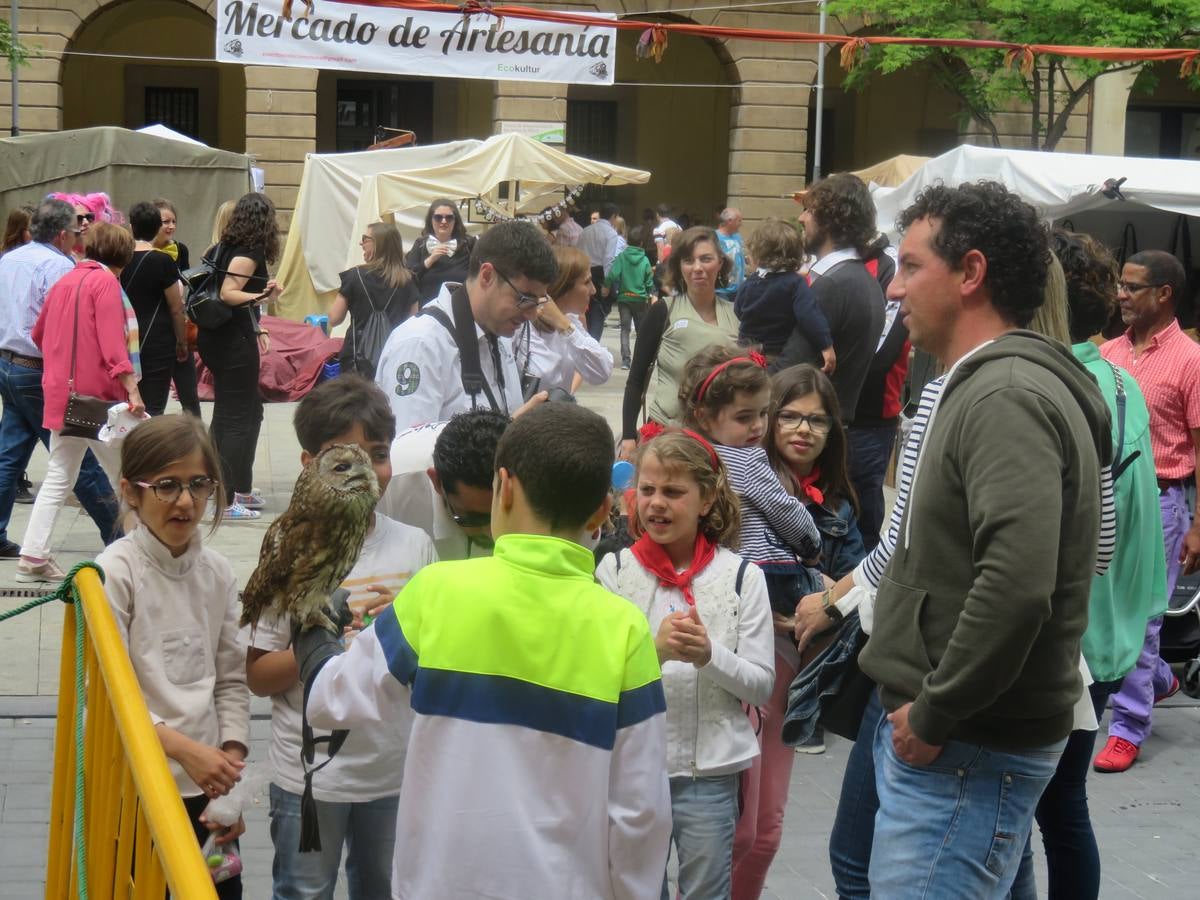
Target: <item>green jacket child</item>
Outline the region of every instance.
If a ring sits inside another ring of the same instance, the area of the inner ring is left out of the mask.
[[[610,290],[615,292],[615,300],[621,302],[646,302],[654,292],[653,271],[645,252],[640,246],[629,245],[615,258],[607,276],[606,282]]]

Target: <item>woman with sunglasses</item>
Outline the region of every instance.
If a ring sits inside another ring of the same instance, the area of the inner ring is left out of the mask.
[[[392,330],[415,311],[418,301],[417,285],[405,264],[402,241],[399,231],[394,224],[380,222],[369,225],[360,242],[363,254],[364,264],[342,272],[339,291],[329,310],[329,325],[340,325],[349,313],[351,320],[350,329],[344,341],[340,360],[341,372],[354,372],[373,380],[383,346]]]
[[[92,224],[99,221],[122,224],[122,216],[112,208],[107,194],[99,192],[84,195],[80,194],[55,192],[48,196],[70,203],[75,207],[76,217],[76,241],[71,253],[77,262],[86,258],[85,249],[86,236]]]
[[[448,199],[437,199],[429,206],[423,231],[406,256],[405,262],[415,277],[421,306],[434,299],[444,283],[463,283],[467,277],[468,266],[475,239],[468,234],[455,202]]]

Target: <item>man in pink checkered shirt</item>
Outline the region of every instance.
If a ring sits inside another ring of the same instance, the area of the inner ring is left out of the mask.
[[[1105,359],[1128,370],[1135,377],[1145,397],[1150,415],[1151,443],[1158,480],[1167,569],[1167,591],[1170,596],[1181,570],[1188,575],[1200,567],[1200,520],[1188,509],[1195,501],[1195,475],[1200,457],[1200,346],[1181,330],[1174,311],[1187,282],[1184,268],[1174,256],[1162,251],[1143,251],[1125,261],[1117,291],[1122,318],[1128,329],[1123,335],[1104,344],[1099,351]],[[1148,622],[1145,641],[1135,669],[1126,675],[1119,692],[1113,696],[1109,740],[1094,762],[1097,772],[1125,772],[1137,758],[1142,742],[1150,735],[1153,705],[1179,690],[1179,683],[1159,654],[1161,616]]]

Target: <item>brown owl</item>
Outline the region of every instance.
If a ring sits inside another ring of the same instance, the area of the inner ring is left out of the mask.
[[[289,507],[267,530],[260,551],[260,560],[243,593],[242,625],[255,625],[266,611],[280,618],[291,618],[302,627],[335,627],[322,610],[328,598],[352,569],[361,551],[380,490],[369,456],[357,446],[336,444],[322,451],[301,470]]]

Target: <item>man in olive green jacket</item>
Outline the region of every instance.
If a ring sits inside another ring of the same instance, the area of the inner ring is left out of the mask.
[[[1034,209],[996,183],[930,187],[900,217],[905,234],[889,298],[898,300],[914,344],[933,354],[949,371],[916,464],[900,539],[878,591],[871,637],[861,656],[861,668],[879,684],[887,715],[877,733],[874,751],[880,804],[870,866],[872,894],[886,898],[1005,897],[1013,881],[1038,799],[1057,766],[1082,690],[1079,662],[1100,523],[1100,471],[1111,453],[1109,414],[1095,382],[1064,346],[1022,329],[1041,303],[1048,262],[1048,239]]]

